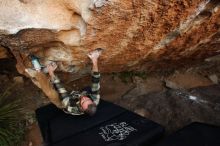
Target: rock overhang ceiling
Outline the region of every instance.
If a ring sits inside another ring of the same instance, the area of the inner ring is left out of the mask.
[[[100,59],[100,67],[103,72],[113,72],[135,70],[154,70],[158,69],[165,70],[203,60],[208,57],[216,55],[220,53],[219,47],[220,41],[220,2],[217,0],[184,0],[178,1],[172,0],[168,1],[132,0],[41,0],[2,0],[0,3],[0,12],[1,46],[9,49],[15,57],[17,61],[17,68],[20,73],[24,74],[24,68],[31,67],[31,63],[28,57],[30,54],[34,54],[40,58],[42,65],[46,65],[48,61],[52,60],[57,62],[61,71],[76,73],[83,73],[88,72],[88,65],[89,61],[86,55],[88,52],[98,47],[106,48]]]

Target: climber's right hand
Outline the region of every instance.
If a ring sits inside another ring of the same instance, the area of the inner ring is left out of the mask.
[[[58,65],[54,62],[53,62],[49,64],[48,63],[47,68],[48,72],[51,77],[54,77],[54,71],[56,70],[57,66]]]

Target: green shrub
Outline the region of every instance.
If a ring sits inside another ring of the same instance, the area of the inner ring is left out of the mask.
[[[23,140],[25,128],[25,124],[23,119],[22,118],[22,110],[23,110],[21,102],[17,99],[11,98],[9,98],[10,93],[9,90],[11,89],[7,89],[5,92],[0,95],[0,146],[18,146],[21,142]]]

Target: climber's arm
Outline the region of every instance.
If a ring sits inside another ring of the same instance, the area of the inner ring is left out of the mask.
[[[92,79],[91,92],[92,98],[95,104],[98,105],[100,100],[100,73],[98,72],[94,72],[93,70],[92,75]]]
[[[68,92],[67,91],[63,86],[60,80],[54,73],[54,72],[57,67],[58,66],[54,63],[50,64],[47,66],[48,72],[50,76],[52,82],[56,90],[59,94],[60,95],[60,99],[61,101],[65,98],[69,96]]]
[[[98,67],[98,59],[101,53],[102,53],[102,49],[98,48],[100,49],[97,49],[88,54],[88,57],[91,59],[92,63],[92,79],[91,92],[92,98],[95,104],[98,105],[100,100],[100,75]]]

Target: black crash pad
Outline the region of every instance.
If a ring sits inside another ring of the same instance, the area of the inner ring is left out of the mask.
[[[220,146],[220,127],[212,125],[196,122],[193,123],[183,128],[172,134],[166,138],[156,145],[154,146]]]
[[[156,123],[138,115],[121,107],[106,101],[101,100],[96,114],[91,117],[86,115],[76,116],[66,114],[52,104],[47,105],[36,110],[36,116],[40,127],[44,142],[50,146],[123,146],[136,146],[150,144],[159,139],[162,135],[164,131],[163,127]]]

